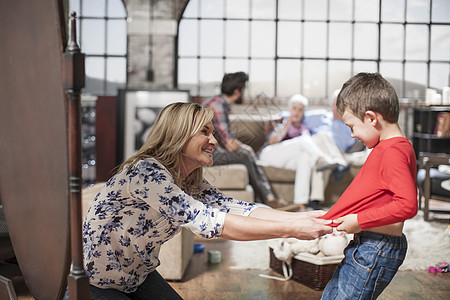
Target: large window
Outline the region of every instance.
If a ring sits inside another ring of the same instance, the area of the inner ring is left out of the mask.
[[[295,93],[301,93],[313,100],[326,99],[350,77],[359,72],[379,72],[393,84],[401,98],[424,98],[427,86],[439,90],[449,85],[450,63],[450,1],[445,0],[216,0],[190,0],[179,23],[178,42],[178,88],[191,90],[191,95],[205,97],[216,94],[224,72],[246,71],[249,75],[248,96],[254,97],[262,93],[270,97],[288,97]]]
[[[97,95],[117,95],[118,88],[124,88],[126,84],[127,30],[126,12],[122,0],[69,0],[69,12],[77,12],[77,38],[82,51],[86,56],[85,66],[86,68],[86,85],[82,92]]]

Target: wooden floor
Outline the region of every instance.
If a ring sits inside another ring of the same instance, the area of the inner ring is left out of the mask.
[[[292,280],[286,281],[281,281],[260,277],[259,274],[280,275],[271,270],[264,271],[256,270],[237,270],[229,269],[233,261],[228,250],[230,242],[225,240],[201,242],[205,245],[205,252],[194,254],[182,281],[178,282],[170,282],[171,286],[186,300],[201,299],[306,299],[320,299],[322,293]],[[383,300],[421,299],[448,299],[450,292],[450,273],[431,274],[426,271],[400,271],[395,277],[389,286],[378,299]],[[222,263],[215,265],[207,264],[207,250],[220,250],[222,254]]]
[[[200,242],[206,247],[203,253],[194,253],[182,281],[169,283],[185,300],[210,299],[218,300],[255,299],[272,299],[276,300],[293,299],[320,299],[321,291],[314,290],[293,280],[281,281],[260,277],[259,274],[280,276],[270,269],[266,271],[256,270],[238,270],[230,268],[234,261],[229,250],[231,242],[223,239],[219,239],[215,241],[200,240],[195,242]],[[426,271],[399,271],[391,283],[378,299],[383,300],[424,299],[449,299],[450,291],[450,273],[431,274]],[[0,274],[12,279],[19,300],[35,300],[28,292],[16,265],[0,263]],[[222,254],[222,262],[218,264],[207,264],[207,250],[219,250]],[[439,206],[433,205],[439,208],[449,209],[449,203]],[[449,216],[445,215],[444,223],[449,224]],[[450,245],[450,238],[446,242]]]
[[[225,240],[204,242],[206,252],[194,254],[182,281],[178,282],[170,282],[171,286],[186,300],[210,299],[219,300],[235,300],[272,299],[276,300],[301,299],[315,300],[321,298],[321,291],[316,291],[292,280],[284,281],[262,278],[258,274],[280,275],[270,270],[266,271],[254,270],[236,270],[230,269],[232,259],[228,250],[230,242]],[[388,287],[378,299],[383,300],[424,299],[434,299],[439,300],[448,299],[450,292],[450,273],[440,274],[432,274],[425,271],[399,271]],[[30,296],[20,277],[15,277],[14,284],[16,291],[19,300],[33,300],[34,298]],[[206,250],[220,250],[222,254],[222,263],[214,265],[208,264]]]

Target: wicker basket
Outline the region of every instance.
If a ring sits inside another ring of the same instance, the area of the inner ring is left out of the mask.
[[[292,261],[292,279],[315,290],[323,290],[330,279],[331,279],[333,274],[343,257],[344,256],[318,258],[311,254],[303,253],[294,257]],[[273,248],[269,248],[270,252],[270,268],[279,274],[283,274],[282,265],[283,262],[277,259],[273,252]]]

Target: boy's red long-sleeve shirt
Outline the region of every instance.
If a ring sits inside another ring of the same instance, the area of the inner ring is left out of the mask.
[[[375,146],[357,175],[349,186],[330,210],[320,218],[331,220],[350,214],[358,214],[358,220],[359,226],[363,229],[367,229],[391,224],[404,221],[415,216],[418,208],[416,176],[416,157],[412,146],[408,139],[403,137],[397,137],[381,141]]]

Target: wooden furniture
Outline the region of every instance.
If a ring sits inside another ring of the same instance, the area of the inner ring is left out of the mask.
[[[450,112],[450,106],[429,106],[427,107],[417,107],[413,108],[414,122],[414,127],[412,140],[415,151],[416,157],[419,157],[420,152],[437,153],[443,152],[450,153],[450,137],[439,137],[436,133],[436,127],[438,115],[446,112]]]
[[[440,165],[445,165],[450,166],[450,155],[443,153],[420,153],[419,158],[419,173],[421,168],[425,171],[424,181],[418,183],[419,189],[419,208],[421,208],[421,201],[423,198],[424,204],[423,210],[424,214],[424,220],[428,221],[430,219],[429,214],[431,212],[450,213],[450,211],[434,210],[429,209],[429,203],[431,199],[442,201],[450,202],[450,191],[446,192],[444,189],[439,189],[440,181],[434,182],[432,181],[438,180],[431,175],[432,168],[436,168]]]
[[[69,284],[69,299],[89,299],[88,279],[83,267],[81,241],[81,150],[79,105],[81,89],[84,85],[84,58],[75,41],[75,20],[71,25],[71,41],[67,40],[66,18],[63,0],[34,1],[17,0],[0,2],[0,19],[9,26],[0,26],[0,38],[2,42],[2,53],[0,57],[1,102],[0,119],[0,196],[10,237],[16,258],[28,290],[35,299],[61,299]],[[0,295],[5,295],[5,290],[11,287],[8,282],[0,281]]]

